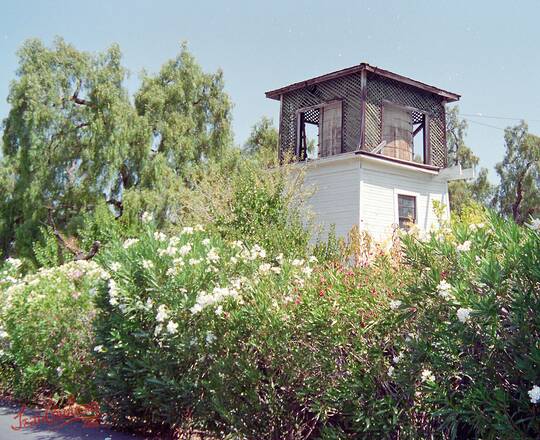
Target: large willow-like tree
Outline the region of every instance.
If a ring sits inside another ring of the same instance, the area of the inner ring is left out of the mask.
[[[146,199],[160,201],[173,197],[165,191],[175,191],[180,183],[189,178],[189,170],[230,145],[230,102],[223,90],[222,74],[205,74],[184,46],[176,59],[167,62],[156,76],[145,76],[132,104],[125,86],[127,70],[122,66],[120,48],[115,44],[103,53],[94,54],[80,51],[57,38],[50,49],[38,40],[27,40],[19,51],[19,67],[8,96],[10,111],[3,123],[3,155],[0,176],[0,236],[3,253],[8,252],[15,242],[18,253],[29,255],[32,243],[39,235],[39,226],[47,222],[48,211],[52,211],[58,228],[75,231],[82,215],[92,211],[98,204],[107,202],[119,216],[125,211],[126,193],[131,192],[133,201]],[[145,196],[136,196],[137,191],[143,191]]]

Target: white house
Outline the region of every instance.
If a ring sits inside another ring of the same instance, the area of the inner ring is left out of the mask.
[[[444,203],[448,215],[448,180],[472,177],[473,170],[462,171],[459,166],[447,168],[445,103],[459,100],[459,95],[363,63],[357,66],[317,77],[268,92],[265,96],[281,101],[279,157],[289,152],[300,162],[299,166],[305,169],[305,184],[314,188],[314,193],[309,202],[319,224],[325,229],[334,224],[338,236],[346,236],[354,225],[380,239],[384,238],[396,227],[407,228],[412,221],[422,230],[428,230],[436,220],[433,201]]]

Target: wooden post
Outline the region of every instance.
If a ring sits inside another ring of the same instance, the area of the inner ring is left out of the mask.
[[[366,109],[367,87],[367,73],[365,69],[362,69],[360,74],[361,76],[361,113],[360,142],[359,149],[365,150],[365,138],[366,116]]]

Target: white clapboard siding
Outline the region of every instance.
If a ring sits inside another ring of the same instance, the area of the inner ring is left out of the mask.
[[[385,239],[398,222],[398,215],[397,198],[398,194],[411,195],[416,197],[417,219],[417,224],[420,229],[426,231],[437,221],[433,208],[433,201],[438,201],[448,206],[447,182],[435,180],[435,175],[416,170],[401,169],[384,163],[375,163],[371,161],[362,161],[361,171],[360,218],[361,228],[368,231],[377,239]]]
[[[314,215],[315,225],[319,227],[321,234],[321,238],[325,238],[331,225],[335,225],[336,235],[341,236],[346,236],[353,226],[359,223],[359,163],[356,157],[350,155],[348,159],[338,160],[327,159],[315,161],[307,167],[303,185],[313,193],[307,204]]]
[[[386,161],[347,153],[314,161],[305,165],[304,186],[314,192],[307,204],[314,217],[315,225],[319,228],[321,238],[325,238],[330,226],[334,225],[337,236],[345,237],[354,225],[359,225],[361,229],[369,232],[377,239],[385,239],[398,222],[397,213],[397,194],[415,195],[417,210],[417,223],[421,230],[429,230],[436,219],[433,209],[433,200],[439,201],[448,207],[448,199],[447,182],[435,179],[438,174],[400,165]]]

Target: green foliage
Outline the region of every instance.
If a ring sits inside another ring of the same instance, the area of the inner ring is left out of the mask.
[[[293,197],[294,186],[290,185],[292,177],[283,169],[263,170],[255,163],[246,163],[233,178],[230,199],[228,205],[229,209],[217,215],[215,225],[222,235],[230,239],[244,239],[251,243],[258,243],[273,252],[282,252],[286,254],[299,254],[304,253],[307,247],[309,236],[302,222],[300,209],[295,205]]]
[[[395,388],[414,399],[413,418],[418,420],[421,414],[431,414],[431,422],[421,437],[437,431],[449,438],[538,438],[540,427],[534,404],[528,394],[540,381],[539,313],[540,309],[540,233],[478,210],[468,210],[464,215],[465,221],[456,221],[451,230],[444,229],[424,243],[412,237],[404,237],[407,260],[417,280],[404,297],[395,319],[401,320],[402,336],[393,343],[403,357],[395,367]]]
[[[533,390],[540,382],[540,292],[540,235],[536,222],[525,228],[497,217],[478,205],[465,207],[460,215],[434,232],[418,236],[414,230],[402,236],[403,254],[376,247],[358,268],[342,264],[362,239],[365,246],[376,246],[365,237],[352,233],[349,243],[318,245],[321,262],[284,241],[281,248],[265,249],[247,235],[245,241],[233,241],[233,236],[213,226],[184,227],[171,235],[156,230],[149,214],[142,216],[145,224],[134,239],[113,238],[97,259],[111,277],[107,285],[100,280],[109,276],[90,263],[72,263],[20,279],[15,269],[20,263],[8,260],[3,271],[1,327],[10,335],[2,340],[0,384],[24,397],[44,388],[63,396],[68,394],[92,396],[95,388],[111,419],[118,425],[208,431],[219,437],[246,438],[430,438],[461,439],[537,438],[540,432]],[[95,287],[97,312],[92,336],[92,292]],[[257,212],[258,189],[249,203]]]
[[[11,85],[8,101],[11,107],[8,117],[4,120],[3,151],[5,160],[16,178],[13,192],[7,202],[8,210],[2,213],[8,216],[4,221],[20,224],[16,231],[2,230],[3,240],[11,240],[15,232],[19,254],[30,256],[31,243],[37,239],[40,223],[46,219],[47,206],[54,208],[58,224],[67,226],[74,217],[88,210],[102,197],[111,179],[117,175],[120,165],[134,147],[129,145],[133,132],[133,119],[136,115],[122,86],[127,71],[120,65],[120,50],[114,45],[104,54],[93,55],[79,51],[57,38],[52,49],[47,48],[38,40],[28,40],[20,50],[18,77]]]
[[[494,188],[488,180],[488,171],[484,168],[479,169],[477,178],[473,181],[458,180],[449,182],[448,184],[450,200],[452,211],[459,214],[463,208],[472,202],[477,202],[487,207],[491,204]],[[465,143],[465,138],[467,130],[467,122],[459,117],[459,108],[455,106],[448,109],[446,115],[447,126],[446,131],[448,154],[448,162],[449,166],[460,164],[464,168],[478,167],[479,159]]]
[[[153,152],[164,157],[169,165],[177,174],[182,175],[185,168],[192,166],[204,159],[218,157],[228,148],[231,138],[230,124],[231,106],[228,96],[224,92],[223,73],[219,71],[213,75],[204,73],[184,44],[180,53],[174,60],[167,61],[156,76],[144,75],[140,89],[135,95],[135,105],[138,112],[151,128],[154,136]]]
[[[59,399],[72,395],[83,401],[92,399],[94,394],[94,364],[91,352],[93,345],[92,321],[95,313],[93,298],[101,279],[106,275],[97,264],[88,262],[71,262],[55,268],[43,269],[36,273],[20,278],[14,267],[19,265],[18,260],[12,260],[3,271],[0,287],[0,360],[1,367],[0,386],[3,391],[12,393],[15,397],[29,400],[41,394]]]
[[[372,328],[387,307],[387,298],[401,281],[389,260],[382,259],[377,267],[352,271],[342,267],[317,267],[316,260],[271,253],[256,245],[224,241],[219,235],[188,228],[178,235],[166,236],[150,228],[138,241],[127,241],[101,257],[114,275],[108,290],[101,291],[97,327],[100,366],[99,388],[115,423],[146,426],[165,424],[185,429],[194,428],[209,430],[220,436],[228,434],[250,438],[300,438],[312,436],[322,428],[372,433],[379,429],[389,432],[396,429],[396,417],[383,420],[377,414],[384,409],[397,414],[390,398],[366,409],[362,398],[382,392],[381,368],[386,368]],[[372,428],[377,420],[382,427]]]
[[[210,159],[220,158],[231,146],[230,117],[231,104],[223,89],[223,73],[209,74],[203,72],[184,45],[176,59],[167,62],[156,76],[145,75],[132,103],[125,86],[127,70],[122,66],[120,48],[115,44],[104,53],[92,54],[80,51],[58,38],[50,49],[38,40],[27,40],[19,51],[19,67],[16,80],[11,85],[8,99],[11,109],[3,124],[3,155],[0,171],[0,232],[2,252],[32,258],[33,243],[40,237],[40,228],[46,222],[48,209],[53,209],[55,222],[60,230],[69,236],[77,236],[86,215],[92,213],[106,201],[118,217],[128,210],[132,219],[148,207],[165,222],[171,223],[167,211],[180,212],[179,188],[191,184],[189,178],[194,168]]]
[[[278,130],[274,125],[272,119],[264,116],[260,121],[253,126],[249,137],[244,146],[244,150],[250,155],[254,155],[258,154],[264,157],[268,163],[276,162],[277,156],[279,136]]]
[[[511,217],[520,224],[524,223],[530,216],[534,216],[540,214],[540,137],[528,133],[528,125],[524,122],[519,123],[521,124],[505,129],[505,136],[506,150],[504,160],[496,165],[496,170],[500,178],[500,184],[497,190],[495,201],[501,213]]]

